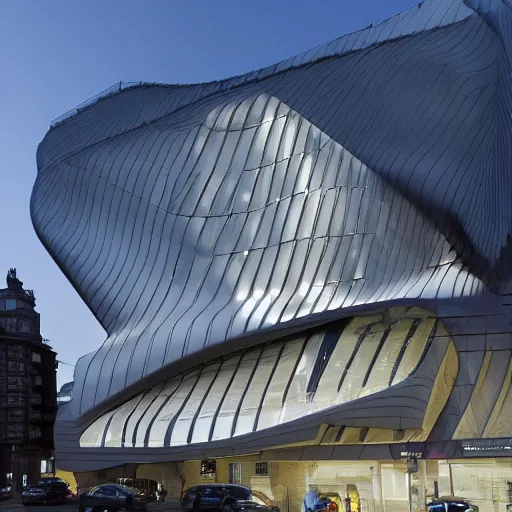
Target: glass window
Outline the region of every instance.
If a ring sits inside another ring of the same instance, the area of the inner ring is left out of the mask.
[[[261,476],[267,476],[269,473],[269,469],[268,462],[259,462],[255,463],[255,474]]]
[[[11,408],[7,410],[7,418],[9,422],[11,422],[23,420],[24,416],[24,409],[20,408]]]
[[[17,320],[18,319],[9,317],[5,319],[6,324],[5,327],[6,331],[11,332],[16,332],[17,328]]]
[[[8,394],[8,404],[24,404],[25,402],[25,398],[23,395],[13,394]]]
[[[11,390],[22,390],[24,385],[24,381],[23,377],[13,377],[9,376],[7,379],[8,383],[8,389]]]
[[[230,463],[229,466],[229,483],[237,484],[241,484],[242,482],[242,464],[240,463]]]
[[[5,304],[6,302],[6,310],[15,310],[17,306],[16,303],[16,299],[6,299]]]
[[[41,396],[40,394],[33,394],[31,398],[31,403],[34,404],[40,404],[42,403]]]
[[[207,460],[202,460],[201,463],[200,474],[201,476],[210,477],[216,474],[216,460],[213,460],[209,459]]]
[[[32,353],[32,362],[41,363],[41,355],[37,353]]]
[[[29,436],[32,440],[33,439],[41,437],[42,434],[41,429],[40,427],[31,427],[29,432]]]
[[[33,331],[31,322],[25,320],[21,320],[20,331],[24,333],[32,333]]]
[[[14,373],[23,374],[25,369],[25,366],[23,362],[17,361],[8,361],[8,370],[10,373]]]
[[[42,384],[42,378],[38,375],[37,374],[34,378],[34,385],[37,386],[41,386]]]
[[[42,417],[41,411],[39,410],[33,409],[35,410],[30,411],[30,419],[33,420],[40,420]]]
[[[7,349],[7,355],[8,357],[12,357],[23,358],[24,354],[23,347],[19,345],[9,345]]]

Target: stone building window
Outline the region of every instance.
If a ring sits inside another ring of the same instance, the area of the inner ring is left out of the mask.
[[[41,395],[39,394],[33,394],[31,397],[31,403],[34,404],[41,404],[42,402]]]
[[[206,459],[208,460],[202,460],[201,462],[200,473],[201,477],[214,479],[216,476],[216,460],[210,459]]]
[[[242,464],[240,463],[230,463],[228,467],[229,469],[229,483],[234,484],[242,484]]]
[[[25,372],[25,365],[23,362],[15,361],[8,361],[8,372],[12,374],[19,374],[23,375]]]
[[[9,393],[8,396],[8,405],[21,405],[25,403],[25,397],[22,395]]]
[[[40,427],[34,426],[36,427],[31,427],[29,433],[29,437],[32,439],[39,438],[42,436],[42,432]]]
[[[7,332],[16,332],[17,328],[17,318],[8,317],[3,319],[2,318],[2,322],[1,326],[4,327]]]
[[[24,354],[23,347],[19,345],[9,345],[7,348],[7,355],[9,358],[14,357],[19,358],[23,358]]]
[[[22,377],[13,377],[9,376],[7,379],[8,387],[9,390],[23,390],[24,386],[24,378]]]
[[[6,302],[6,309],[7,311],[12,310],[16,310],[17,306],[16,299],[6,299],[5,304]]]
[[[268,476],[269,474],[269,469],[268,462],[259,462],[255,463],[255,474],[259,476]]]
[[[20,331],[23,333],[31,333],[33,332],[32,323],[30,322],[25,320],[21,320]]]
[[[7,410],[7,418],[9,422],[23,421],[24,417],[24,409],[20,408],[12,408]]]

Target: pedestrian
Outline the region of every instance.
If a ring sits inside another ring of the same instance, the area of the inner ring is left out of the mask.
[[[317,488],[312,488],[304,497],[302,505],[302,512],[314,512],[319,501],[319,492]]]
[[[199,512],[200,510],[201,496],[199,492],[197,492],[194,498],[192,508],[193,512]]]

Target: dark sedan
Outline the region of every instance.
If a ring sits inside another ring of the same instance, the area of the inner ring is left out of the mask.
[[[22,504],[25,505],[36,503],[43,504],[47,504],[47,499],[46,494],[44,489],[38,486],[32,486],[25,488],[21,495]]]
[[[11,486],[6,486],[8,487],[4,487],[0,488],[0,499],[12,499],[13,497],[13,491]]]
[[[79,512],[95,512],[98,510],[112,512],[143,512],[147,511],[146,499],[135,489],[116,484],[105,484],[91,488],[85,493],[80,495],[79,508]]]
[[[249,488],[240,485],[228,484],[205,484],[193,487],[186,493],[182,501],[182,507],[185,511],[218,512],[231,512],[243,510],[246,511],[250,510],[256,512],[271,512],[272,508],[265,504],[261,500],[254,496]]]

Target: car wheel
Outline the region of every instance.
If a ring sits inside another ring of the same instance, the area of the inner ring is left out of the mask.
[[[223,509],[223,512],[233,512],[233,511],[230,505],[225,505]]]

